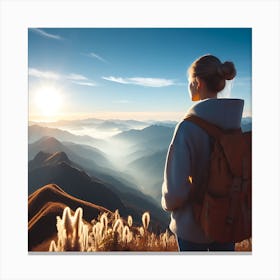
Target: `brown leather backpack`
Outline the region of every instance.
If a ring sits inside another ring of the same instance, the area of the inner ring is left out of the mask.
[[[185,119],[194,123],[206,131],[212,140],[211,155],[207,183],[199,187],[196,186],[194,181],[192,181],[191,198],[193,205],[193,210],[196,221],[200,224],[205,234],[213,240],[219,242],[239,242],[245,239],[250,238],[252,233],[251,228],[252,219],[251,214],[252,202],[251,197],[252,193],[251,176],[252,171],[251,168],[252,159],[251,146],[251,132],[244,132],[240,129],[230,130],[224,130],[194,115],[188,115]]]

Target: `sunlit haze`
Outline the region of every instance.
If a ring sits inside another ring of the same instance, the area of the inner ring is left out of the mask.
[[[34,96],[34,110],[38,110],[38,115],[40,115],[46,117],[57,117],[57,116],[59,112],[62,108],[62,94],[55,88],[50,86],[44,85],[46,86],[40,87],[35,91]]]

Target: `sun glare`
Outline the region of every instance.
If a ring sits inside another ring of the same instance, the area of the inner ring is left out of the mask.
[[[37,90],[35,96],[35,103],[39,114],[46,117],[52,117],[56,116],[59,112],[61,108],[62,104],[62,95],[60,91],[56,88],[50,86],[46,86]]]

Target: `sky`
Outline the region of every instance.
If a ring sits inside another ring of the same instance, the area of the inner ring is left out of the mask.
[[[193,103],[190,101],[188,90],[187,69],[195,59],[205,54],[211,54],[216,56],[223,62],[227,60],[234,62],[237,72],[236,78],[226,87],[227,95],[231,86],[230,97],[245,99],[244,116],[251,115],[252,32],[251,28],[29,28],[28,33],[29,121],[53,121],[63,119],[80,119],[93,117],[107,119],[131,119],[146,120],[150,119],[165,120],[179,120]]]

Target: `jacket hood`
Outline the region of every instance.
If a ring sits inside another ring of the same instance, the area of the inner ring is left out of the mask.
[[[241,123],[242,116],[244,104],[244,100],[240,99],[220,98],[209,98],[211,99],[206,99],[199,102],[195,104],[188,110],[187,114],[191,114],[195,115],[216,125],[224,129],[235,129],[240,127]]]

